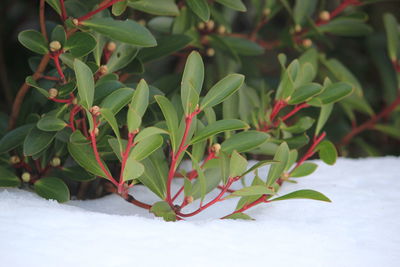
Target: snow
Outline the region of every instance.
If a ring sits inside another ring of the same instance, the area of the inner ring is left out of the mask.
[[[233,210],[236,200],[221,203],[191,221],[165,222],[115,196],[89,201],[70,201],[67,205],[42,199],[30,192],[11,189],[0,189],[0,266],[38,266],[42,267],[85,266],[248,266],[309,266],[338,267],[399,266],[400,258],[400,158],[386,157],[353,160],[341,158],[333,168],[318,162],[320,167],[312,176],[298,179],[298,184],[285,183],[280,194],[300,189],[315,189],[327,195],[333,202],[329,203],[310,200],[290,200],[261,205],[247,212],[257,221],[219,220],[215,219]],[[134,191],[136,197],[144,202],[156,199],[138,186]],[[265,169],[260,173],[265,175]]]

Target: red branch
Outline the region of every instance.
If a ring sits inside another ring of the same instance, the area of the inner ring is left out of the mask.
[[[297,163],[291,172],[292,172],[298,167],[301,165],[308,159],[314,155],[316,151],[315,150],[316,146],[326,137],[326,133],[324,131],[319,137],[315,136],[313,142],[313,143],[310,148],[309,148],[305,154]]]
[[[133,142],[136,133],[129,133],[128,136],[128,142],[126,146],[125,150],[122,154],[122,161],[120,174],[120,178],[118,188],[118,192],[119,194],[123,193],[123,187],[124,181],[123,176],[126,165],[129,155],[130,151],[134,145]]]
[[[65,7],[64,0],[60,0],[61,12],[61,17],[64,22],[67,18],[66,8]]]
[[[51,54],[50,56],[53,60],[55,64],[57,71],[60,76],[61,81],[64,83],[65,81],[65,77],[60,64],[59,57],[62,53],[62,51],[58,51],[58,52]]]
[[[303,104],[296,105],[295,108],[281,119],[283,121],[285,121],[294,115],[302,109],[309,107],[310,105],[306,103],[301,103]]]
[[[79,22],[81,22],[89,19],[94,15],[106,9],[116,3],[122,1],[122,0],[106,0],[101,3],[100,2],[99,8],[96,9],[79,18],[78,19]]]
[[[267,195],[262,195],[261,197],[254,201],[248,204],[247,204],[240,209],[235,211],[232,213],[221,218],[222,219],[224,219],[234,214],[244,212],[244,211],[249,209],[259,204],[264,203],[268,203],[269,201],[267,199]]]

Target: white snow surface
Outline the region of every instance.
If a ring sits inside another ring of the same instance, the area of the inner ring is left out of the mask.
[[[309,200],[288,200],[259,205],[247,212],[256,221],[228,220],[216,219],[234,210],[237,199],[222,202],[189,221],[165,222],[113,195],[102,199],[86,201],[71,201],[65,204],[45,200],[30,192],[13,189],[1,189],[0,194],[0,266],[27,267],[119,266],[285,266],[300,267],[304,266],[339,267],[400,266],[400,158],[387,157],[360,159],[339,159],[336,165],[332,167],[316,161],[320,166],[312,176],[297,179],[298,184],[285,183],[279,195],[301,189],[315,189],[331,198],[332,203]],[[139,185],[133,192],[136,198],[145,202],[157,200]],[[265,177],[267,168],[263,168],[260,176]]]

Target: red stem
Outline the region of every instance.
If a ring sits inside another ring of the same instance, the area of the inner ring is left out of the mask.
[[[309,107],[310,106],[306,103],[301,103],[303,104],[296,105],[295,108],[281,119],[283,121],[285,121],[294,115],[302,109],[305,108]]]
[[[134,136],[135,138],[136,133],[129,133],[128,136],[128,143],[127,143],[125,151],[122,154],[122,161],[120,173],[120,178],[118,188],[118,193],[121,194],[123,190],[123,186],[124,182],[123,175],[126,165],[127,160],[129,156],[130,151],[134,145],[133,142]]]
[[[81,22],[91,18],[94,15],[100,12],[118,2],[123,1],[121,0],[113,0],[109,1],[107,0],[100,3],[99,8],[96,9],[79,18],[78,19],[79,22]]]
[[[61,17],[64,22],[67,18],[66,8],[65,7],[64,0],[60,0],[61,12]]]
[[[60,50],[59,52],[52,54],[51,57],[53,60],[55,64],[57,71],[60,76],[61,81],[64,82],[65,82],[65,77],[62,70],[59,59],[59,55],[60,56],[62,52]]]
[[[240,213],[253,207],[261,203],[268,203],[267,199],[267,195],[262,195],[261,197],[254,201],[246,205],[240,209],[232,213],[221,218],[222,219],[224,219],[234,214],[239,213]]]
[[[310,158],[310,157],[314,155],[315,151],[314,151],[317,145],[326,137],[326,133],[324,132],[318,137],[314,137],[314,139],[313,143],[310,148],[309,148],[305,154],[297,163],[291,172],[292,172],[298,167],[304,163],[304,161],[305,161]]]
[[[79,105],[75,105],[72,109],[70,113],[69,121],[69,125],[73,132],[76,131],[75,125],[74,122],[74,118],[76,114],[77,113],[78,113],[80,109],[81,109]]]

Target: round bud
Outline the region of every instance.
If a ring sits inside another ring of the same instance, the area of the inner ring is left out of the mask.
[[[52,41],[51,43],[50,41],[49,48],[51,52],[56,52],[60,50],[61,48],[62,47],[60,42],[58,41]]]
[[[207,56],[212,57],[215,55],[215,50],[212,48],[208,48],[206,51]]]
[[[205,27],[205,23],[204,22],[200,22],[199,24],[198,22],[197,28],[201,30],[203,30]]]
[[[211,151],[215,153],[218,153],[220,151],[221,147],[221,145],[217,143],[215,144],[211,147]]]
[[[290,174],[285,172],[285,173],[282,174],[281,179],[285,181],[289,180]]]
[[[307,48],[311,47],[313,43],[311,39],[305,39],[302,41],[302,45]]]
[[[108,71],[108,67],[105,65],[103,65],[99,67],[98,72],[100,75],[103,75],[107,73]]]
[[[57,97],[58,93],[58,90],[55,88],[51,88],[51,90],[50,88],[48,92],[49,94],[49,98],[51,99]]]
[[[114,52],[116,48],[116,43],[111,41],[112,42],[108,42],[106,47],[107,51],[112,52]]]
[[[296,32],[301,32],[302,30],[302,29],[301,25],[297,25],[299,24],[295,25],[295,29],[294,27],[295,31]]]
[[[319,16],[320,20],[325,21],[329,21],[330,19],[330,13],[327,11],[323,11],[321,12],[320,12]]]
[[[100,114],[100,107],[98,106],[92,106],[89,110],[90,113],[95,116],[99,116]]]
[[[28,182],[30,181],[31,177],[30,173],[26,172],[24,172],[21,177],[22,181],[27,183]]]
[[[10,160],[10,163],[14,165],[15,164],[21,163],[19,162],[21,161],[19,157],[14,155],[15,156],[11,156],[9,162]]]
[[[226,27],[224,25],[220,25],[217,30],[218,33],[221,34],[225,34],[226,32]]]
[[[76,98],[75,97],[72,101],[73,106],[74,105],[77,105],[78,103],[78,99]]]
[[[193,196],[187,196],[186,198],[186,202],[189,204],[193,202],[194,200]]]
[[[100,135],[99,134],[99,128],[96,127],[94,130],[95,137],[96,136]]]
[[[213,30],[215,26],[215,22],[212,20],[208,20],[210,21],[207,21],[205,25],[208,31],[212,31]]]
[[[80,25],[79,24],[79,20],[75,18],[73,20],[72,18],[72,23],[76,26]]]
[[[59,157],[55,157],[51,160],[50,165],[53,167],[57,167],[61,165],[61,159]]]
[[[138,22],[140,25],[145,26],[146,25],[146,21],[144,19],[140,19]]]
[[[265,8],[262,13],[265,17],[266,16],[270,15],[271,11],[271,9],[269,8]]]

